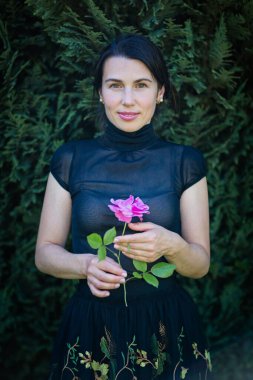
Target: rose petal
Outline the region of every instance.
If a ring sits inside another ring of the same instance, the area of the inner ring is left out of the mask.
[[[149,215],[149,207],[143,203],[143,202],[138,196],[135,200],[133,195],[130,195],[126,200],[120,199],[116,199],[118,200],[111,199],[110,202],[114,205],[108,205],[111,211],[115,212],[115,217],[120,221],[126,222],[129,223],[131,222],[133,216],[134,216],[138,217],[142,222],[142,218],[144,213],[148,213]]]
[[[115,216],[118,220],[123,222],[130,223],[132,218],[131,216],[127,216],[123,214],[119,209],[116,213],[115,211]]]

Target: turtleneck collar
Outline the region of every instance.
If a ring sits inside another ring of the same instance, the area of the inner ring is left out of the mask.
[[[133,132],[129,132],[123,131],[116,127],[110,122],[108,121],[105,127],[104,132],[102,136],[97,139],[103,145],[116,150],[123,151],[130,151],[139,150],[148,147],[152,145],[156,142],[158,138],[154,131],[151,123],[144,126],[137,131]]]

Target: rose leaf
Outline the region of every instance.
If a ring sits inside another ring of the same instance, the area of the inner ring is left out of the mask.
[[[143,273],[143,277],[146,282],[151,285],[155,287],[158,287],[159,286],[159,282],[157,278],[151,274],[149,273]]]
[[[102,239],[100,235],[96,233],[93,233],[87,236],[87,240],[92,249],[98,249],[102,244]]]
[[[101,261],[105,259],[106,257],[106,247],[103,245],[101,245],[98,250],[98,255],[99,261]]]
[[[160,262],[151,267],[151,273],[160,278],[166,278],[171,276],[176,268],[177,267],[173,264],[171,264],[163,262]]]
[[[143,277],[142,274],[141,274],[137,272],[133,272],[133,276],[138,279],[141,279]]]
[[[113,243],[114,239],[116,236],[116,231],[115,227],[114,227],[110,229],[105,232],[103,240],[104,244],[104,245],[108,245]]]
[[[136,269],[140,271],[145,272],[147,271],[147,263],[142,261],[134,260],[133,259],[133,264]]]

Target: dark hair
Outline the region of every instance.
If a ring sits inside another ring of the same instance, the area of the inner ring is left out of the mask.
[[[164,97],[168,96],[170,86],[169,83],[169,79],[166,65],[160,50],[150,39],[144,36],[135,34],[129,34],[125,35],[122,35],[117,38],[101,52],[101,53],[95,68],[94,83],[94,90],[98,93],[102,86],[103,67],[106,60],[107,59],[114,56],[119,56],[138,60],[144,63],[148,68],[158,83],[159,87],[165,86],[165,92]]]

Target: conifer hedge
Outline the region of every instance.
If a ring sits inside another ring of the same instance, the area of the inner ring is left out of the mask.
[[[216,349],[243,333],[249,334],[251,328],[253,290],[250,286],[252,273],[252,251],[250,241],[252,237],[252,135],[252,131],[253,1],[217,0],[199,2],[192,0],[132,0],[128,1],[80,0],[25,0],[0,0],[1,9],[0,24],[0,37],[1,43],[0,66],[2,82],[0,90],[1,160],[1,219],[0,240],[1,301],[0,318],[1,377],[5,379],[43,379],[46,373],[52,341],[64,303],[73,290],[74,282],[55,279],[39,273],[34,265],[34,251],[39,219],[51,156],[57,147],[65,141],[92,137],[99,132],[99,125],[94,121],[98,100],[93,98],[92,87],[93,64],[99,52],[113,37],[122,32],[137,32],[149,36],[163,51],[172,81],[170,102],[164,103],[154,124],[158,133],[168,140],[195,146],[201,149],[207,161],[211,220],[212,263],[210,272],[204,279],[193,281],[185,280],[185,285],[198,303],[206,328],[211,348]]]

